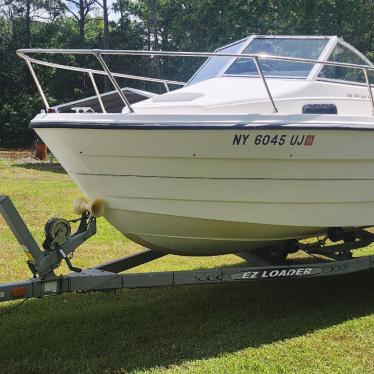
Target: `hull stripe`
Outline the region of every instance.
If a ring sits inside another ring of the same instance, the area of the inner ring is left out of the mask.
[[[125,177],[148,178],[175,179],[180,179],[217,180],[263,180],[286,181],[373,181],[374,178],[273,178],[275,177],[269,178],[256,178],[250,177],[246,178],[240,177],[231,177],[227,178],[219,177],[205,177],[183,176],[171,176],[147,175],[125,174],[97,173],[92,173],[76,172],[75,175],[90,176],[117,177]]]
[[[90,129],[111,130],[125,129],[128,130],[209,130],[250,130],[254,131],[263,130],[332,130],[367,131],[374,131],[374,125],[346,125],[342,124],[338,125],[312,124],[306,125],[284,124],[263,124],[259,125],[253,124],[229,124],[213,125],[207,124],[203,125],[199,124],[178,124],[174,123],[166,124],[153,124],[131,123],[121,124],[105,123],[73,122],[31,122],[28,127],[33,129],[42,128]]]

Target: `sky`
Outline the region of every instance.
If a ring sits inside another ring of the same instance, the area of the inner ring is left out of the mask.
[[[118,21],[120,17],[120,13],[115,13],[112,7],[113,3],[117,0],[108,0],[109,12],[109,20],[112,21],[116,22]],[[48,14],[44,11],[46,10],[41,9],[34,14],[34,16],[38,16],[40,17],[39,21],[44,21],[48,22],[47,17],[48,19]],[[98,8],[94,10],[91,14],[96,17],[98,17],[102,16],[102,9],[98,6],[95,7]],[[1,5],[5,7],[6,9],[6,6],[0,1]]]

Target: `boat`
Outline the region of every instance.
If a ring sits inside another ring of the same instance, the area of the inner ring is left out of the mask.
[[[26,62],[41,94],[46,108],[31,121],[30,126],[46,144],[89,200],[101,199],[106,205],[104,216],[109,223],[131,240],[153,250],[180,255],[217,255],[270,248],[284,250],[294,240],[326,235],[333,239],[355,240],[348,234],[356,228],[372,226],[374,222],[374,102],[370,83],[374,66],[363,54],[337,36],[274,36],[252,35],[211,52],[25,49],[17,52]],[[106,55],[141,55],[171,58],[180,56],[206,58],[204,62],[187,83],[127,75],[129,79],[147,79],[165,86],[165,93],[157,94],[120,88],[117,80],[125,75],[111,72],[104,59]],[[35,64],[64,69],[77,70],[90,75],[97,96],[65,107],[66,111],[50,106],[33,68]],[[60,65],[30,56],[36,54],[89,54],[97,58],[103,69],[93,70]],[[107,112],[95,81],[98,75],[107,75],[122,103],[116,112]],[[138,96],[131,103],[127,96],[131,92]]]

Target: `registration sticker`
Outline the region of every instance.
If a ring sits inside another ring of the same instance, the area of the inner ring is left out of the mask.
[[[310,146],[313,145],[314,140],[315,136],[313,135],[307,135],[305,139],[304,145],[306,146]]]

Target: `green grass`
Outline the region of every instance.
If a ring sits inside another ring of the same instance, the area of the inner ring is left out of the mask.
[[[28,301],[17,310],[0,318],[0,373],[126,373],[374,373],[374,272],[369,272],[338,278],[254,283],[219,286],[197,286],[170,288],[128,290],[112,293],[73,294]],[[0,159],[0,193],[9,194],[35,236],[42,241],[45,220],[53,216],[71,217],[71,201],[80,194],[68,176],[57,167],[52,168],[47,164],[27,164]],[[89,266],[136,251],[140,247],[125,238],[100,218],[97,235],[77,250],[72,263],[78,266]],[[24,257],[6,225],[0,219],[0,283],[30,277]],[[213,258],[194,258],[167,256],[135,270],[148,271],[203,268],[241,263],[235,256],[224,256]],[[20,302],[0,303],[0,313],[6,312]]]

